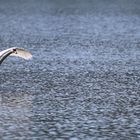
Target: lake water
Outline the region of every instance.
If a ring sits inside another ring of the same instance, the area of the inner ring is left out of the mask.
[[[84,140],[140,140],[140,47],[140,10],[139,6],[140,2],[137,0],[130,1],[130,0],[117,1],[109,0],[92,0],[73,0],[69,1],[63,0],[58,1],[56,0],[39,0],[21,1],[15,0],[11,1],[5,0],[0,0],[0,49],[2,50],[11,47],[22,47],[30,51],[33,55],[32,61],[25,61],[21,59],[10,57],[1,65],[0,74],[0,139],[3,140]]]

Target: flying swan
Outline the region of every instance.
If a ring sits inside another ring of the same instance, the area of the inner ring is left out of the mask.
[[[15,56],[20,57],[27,60],[32,58],[32,57],[31,53],[22,48],[18,48],[14,47],[12,48],[10,48],[0,52],[0,64],[9,56]]]

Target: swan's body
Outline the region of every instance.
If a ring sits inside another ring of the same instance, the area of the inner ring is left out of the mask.
[[[22,48],[11,48],[7,49],[3,51],[0,52],[0,64],[9,56],[15,56],[23,58],[27,60],[32,58],[32,57],[31,53],[30,53]]]

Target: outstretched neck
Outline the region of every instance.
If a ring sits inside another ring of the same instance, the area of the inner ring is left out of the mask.
[[[12,50],[8,50],[10,51],[7,51],[0,55],[0,64],[11,54],[14,52]]]

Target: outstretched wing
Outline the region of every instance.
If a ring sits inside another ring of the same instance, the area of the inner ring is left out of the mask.
[[[11,53],[10,56],[15,56],[23,58],[27,60],[32,58],[32,57],[31,53],[22,48],[12,48],[10,49],[15,49],[15,52]]]

